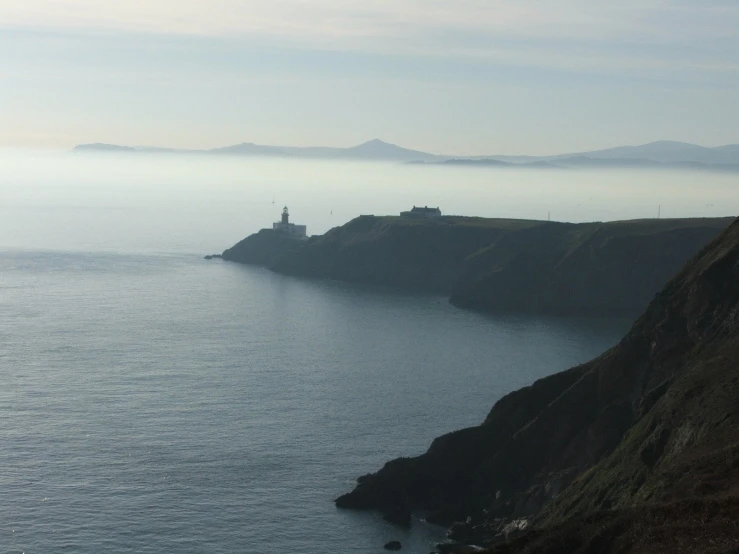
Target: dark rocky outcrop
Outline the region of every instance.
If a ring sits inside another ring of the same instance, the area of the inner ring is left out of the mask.
[[[264,229],[250,236],[223,252],[221,257],[225,260],[246,264],[271,266],[284,257],[294,254],[304,246],[305,241],[285,233],[268,229]]]
[[[522,312],[566,315],[637,316],[660,289],[686,261],[730,223],[728,218],[706,219],[649,220],[577,224],[535,221],[456,217],[420,218],[360,216],[346,224],[306,241],[298,241],[270,230],[260,231],[223,253],[224,259],[266,265],[278,272],[297,276],[358,282],[445,294],[457,306],[491,312]]]
[[[136,149],[132,147],[101,143],[94,143],[90,144],[82,144],[74,147],[73,152],[96,153],[129,153],[136,152]]]
[[[384,545],[384,549],[386,550],[393,551],[398,551],[402,549],[402,545],[400,541],[390,541]]]
[[[424,455],[390,461],[378,473],[362,476],[354,490],[336,500],[337,507],[386,511],[399,504],[432,513],[436,522],[463,522],[452,527],[452,537],[469,544],[496,545],[499,552],[728,552],[739,545],[739,382],[739,220],[708,245],[665,286],[619,344],[591,362],[540,380],[499,400],[481,425],[438,437]]]

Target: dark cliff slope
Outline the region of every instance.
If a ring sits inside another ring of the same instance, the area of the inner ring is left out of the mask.
[[[429,510],[436,521],[470,520],[454,529],[453,535],[470,543],[500,542],[505,523],[518,518],[534,518],[540,529],[498,549],[502,552],[730,552],[739,547],[739,363],[739,220],[709,244],[659,293],[620,344],[593,361],[539,381],[500,400],[481,425],[437,438],[425,455],[388,462],[378,473],[362,477],[354,491],[336,500],[340,507],[380,510],[396,518],[406,510]]]
[[[268,229],[264,229],[249,236],[222,253],[223,259],[240,263],[271,266],[284,256],[292,255],[304,246],[305,241]]]
[[[323,236],[312,238],[304,249],[294,255],[283,257],[272,267],[276,271],[289,274],[369,283],[448,293],[453,291],[461,279],[466,258],[497,240],[504,235],[521,229],[540,226],[542,222],[534,221],[452,217],[444,217],[435,219],[369,216],[361,216],[340,227],[332,229]]]
[[[319,236],[298,243],[271,231],[263,231],[244,240],[222,254],[227,260],[268,265],[275,271],[292,275],[360,282],[449,294],[455,305],[493,312],[505,311],[575,315],[637,316],[660,289],[686,261],[730,223],[730,218],[631,221],[576,224],[523,220],[446,217],[432,219],[362,216]]]
[[[495,312],[516,310],[535,313],[637,316],[680,267],[730,223],[731,219],[681,219],[677,220],[636,220],[605,223],[567,224],[550,224],[542,228],[525,229],[505,237],[467,259],[465,282],[456,289],[451,298],[455,305]]]

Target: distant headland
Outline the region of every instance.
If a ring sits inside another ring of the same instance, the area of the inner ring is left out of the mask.
[[[153,147],[137,147],[98,143],[77,145],[72,151],[78,153],[176,154],[196,155],[252,157],[261,156],[300,159],[317,159],[371,161],[423,164],[446,167],[459,166],[486,168],[515,168],[538,169],[566,168],[683,169],[730,171],[739,171],[739,144],[711,147],[672,141],[659,141],[637,146],[623,146],[600,150],[544,156],[532,156],[488,155],[484,156],[440,155],[406,148],[376,139],[351,147],[300,147],[261,145],[247,142],[213,149],[193,150]]]
[[[575,224],[532,220],[493,219],[441,215],[439,207],[415,207],[396,216],[362,215],[321,235],[306,239],[302,232],[296,235],[277,225],[247,237],[222,253],[223,260],[249,264],[260,264],[282,274],[364,283],[447,295],[456,306],[495,313],[525,313],[559,315],[629,317],[637,315],[684,263],[731,223],[732,218],[657,219]]]

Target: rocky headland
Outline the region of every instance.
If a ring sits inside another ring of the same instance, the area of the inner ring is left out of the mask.
[[[661,219],[575,224],[543,221],[454,217],[423,218],[360,216],[344,225],[307,240],[297,240],[271,230],[264,230],[245,239],[223,253],[224,260],[264,265],[277,272],[291,275],[358,282],[445,294],[457,306],[491,312],[518,312],[559,315],[637,316],[680,267],[732,221],[728,218],[696,219]]]
[[[498,553],[680,553],[731,554],[739,550],[739,219],[701,250],[663,287],[619,344],[592,361],[538,381],[499,400],[480,425],[438,437],[423,456],[392,460],[377,472],[359,478],[357,488],[336,500],[337,507],[381,511],[389,520],[408,525],[413,514],[450,527],[450,536],[457,544],[482,546]],[[685,228],[663,223],[649,232],[619,234],[617,229],[592,229],[572,246],[615,241],[623,257],[640,256],[619,241],[640,240],[655,233],[686,233]],[[581,255],[591,254],[590,263],[601,258],[589,247]]]
[[[271,267],[285,257],[297,254],[299,250],[305,246],[305,242],[290,235],[269,229],[264,229],[249,236],[223,252],[220,256],[224,260],[247,264],[261,265]]]
[[[499,400],[480,425],[438,437],[424,455],[390,461],[377,472],[360,477],[355,489],[335,500],[339,508],[380,511],[389,522],[408,527],[417,517],[448,527],[450,543],[438,546],[444,552],[479,551],[480,547],[494,553],[611,553],[622,552],[731,554],[739,551],[739,271],[739,222],[731,219],[650,220],[576,224],[535,221],[447,217],[432,219],[362,216],[321,236],[300,240],[263,230],[222,253],[225,260],[261,264],[284,274],[378,284],[447,294],[456,305],[489,311],[620,316],[642,314],[620,343],[594,360],[540,380]]]

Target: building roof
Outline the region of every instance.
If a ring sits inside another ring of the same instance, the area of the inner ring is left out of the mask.
[[[427,206],[423,207],[418,207],[414,206],[411,211],[413,213],[423,213],[434,212],[438,212],[441,210],[437,207],[435,208],[431,208]]]

